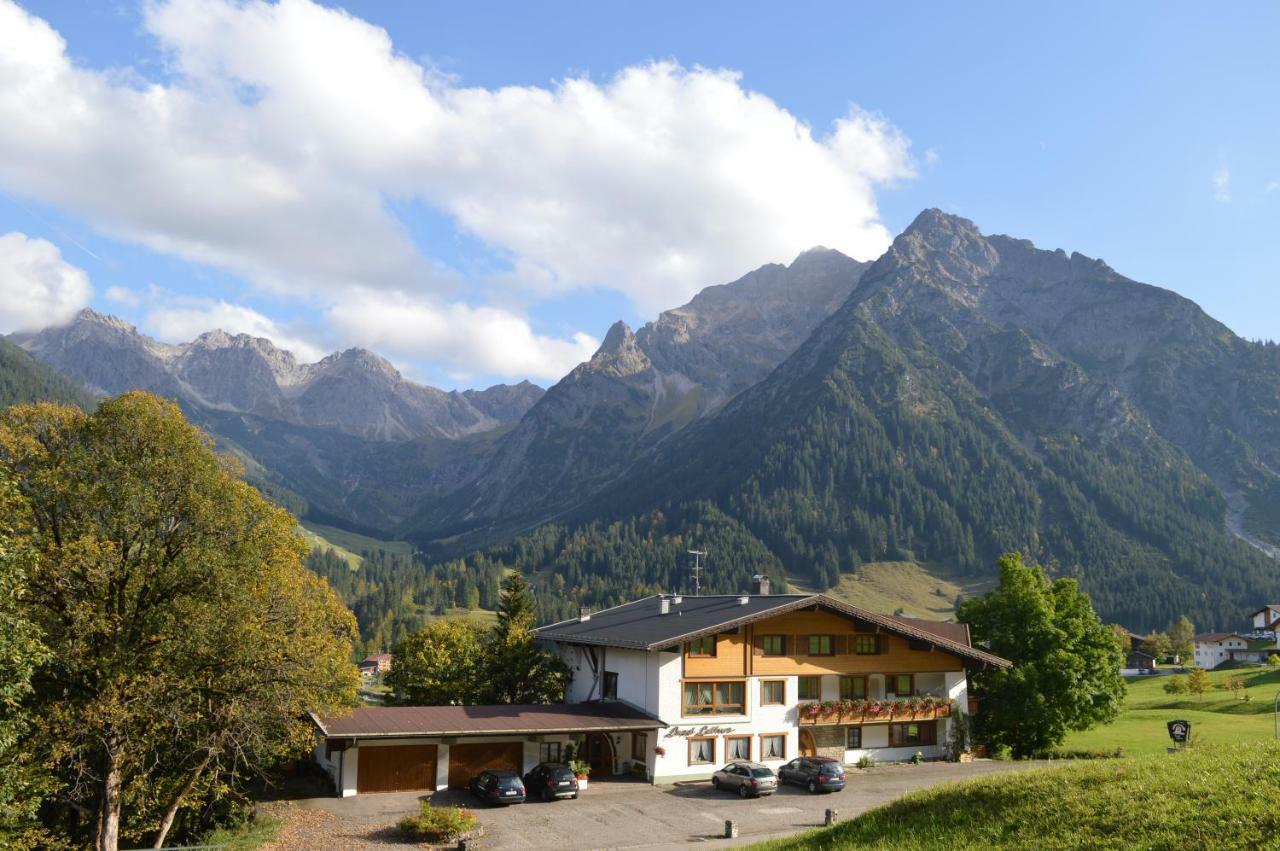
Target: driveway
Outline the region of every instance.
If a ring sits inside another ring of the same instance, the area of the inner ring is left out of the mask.
[[[788,835],[822,824],[826,808],[836,809],[843,820],[893,800],[910,791],[975,776],[1036,768],[1044,763],[979,761],[967,764],[884,765],[865,771],[850,769],[845,791],[815,796],[795,787],[783,787],[772,797],[745,800],[713,790],[708,781],[657,787],[631,780],[595,781],[576,801],[532,802],[506,808],[488,807],[460,792],[442,791],[430,796],[434,804],[459,804],[476,810],[485,833],[475,847],[490,849],[563,849],[567,851],[633,848],[675,848],[695,842],[705,847],[725,847]],[[391,793],[345,798],[313,798],[292,802],[286,820],[312,824],[315,832],[281,836],[280,848],[308,848],[313,834],[324,848],[386,848],[398,845],[391,828],[399,817],[414,811],[424,796],[417,793]],[[723,841],[724,822],[731,819],[738,823],[739,839]]]

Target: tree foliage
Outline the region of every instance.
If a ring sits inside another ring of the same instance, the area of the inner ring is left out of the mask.
[[[433,622],[420,631],[407,636],[395,645],[391,670],[385,675],[384,682],[391,690],[393,702],[403,705],[436,705],[473,704],[485,702],[485,646],[488,630],[476,622],[459,618],[445,618]]]
[[[64,789],[43,801],[42,816],[50,828],[74,841],[112,850],[124,839],[162,842],[174,828],[183,835],[197,828],[196,815],[231,801],[247,776],[309,746],[311,735],[305,711],[332,712],[355,700],[355,675],[349,661],[355,622],[324,583],[301,566],[305,547],[295,532],[295,521],[238,478],[174,405],[142,392],[103,402],[94,414],[49,404],[11,408],[0,417],[0,471],[13,478],[24,500],[17,517],[36,555],[21,610],[42,630],[50,655],[36,670],[28,703],[38,720],[38,732],[25,747],[51,767]]]
[[[976,719],[978,737],[993,747],[1009,747],[1016,758],[1059,745],[1068,731],[1082,730],[1111,721],[1119,714],[1125,686],[1119,672],[1125,657],[1112,631],[1100,621],[1089,600],[1072,579],[1049,580],[1040,565],[1024,564],[1020,554],[1012,553],[1001,557],[999,587],[985,595],[962,603],[957,617],[970,626],[974,642],[1014,663],[1011,669],[990,667],[972,672],[971,678],[983,709]]]

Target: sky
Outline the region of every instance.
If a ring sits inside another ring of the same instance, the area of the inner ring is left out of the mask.
[[[159,340],[182,343],[213,327],[269,337],[307,361],[350,346],[371,347],[418,381],[451,389],[527,379],[548,386],[589,355],[615,319],[639,325],[699,291],[820,244],[873,260],[922,208],[938,207],[974,220],[981,228],[1104,259],[1125,276],[1180,292],[1248,339],[1280,339],[1280,3],[1244,2],[1222,11],[1191,3],[913,4],[790,3],[476,3],[181,0],[105,3],[0,0],[0,334],[65,322],[84,305],[123,317]]]

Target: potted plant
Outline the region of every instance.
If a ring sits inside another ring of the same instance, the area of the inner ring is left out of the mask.
[[[570,770],[574,773],[579,785],[579,790],[584,790],[588,788],[588,778],[591,771],[591,767],[589,763],[584,760],[578,759],[573,759],[568,764]]]

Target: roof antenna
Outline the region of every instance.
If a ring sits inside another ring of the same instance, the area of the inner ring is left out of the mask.
[[[692,569],[693,580],[694,584],[694,596],[700,596],[700,577],[701,569],[700,558],[707,555],[706,551],[688,550],[687,553],[695,555],[695,564]]]

